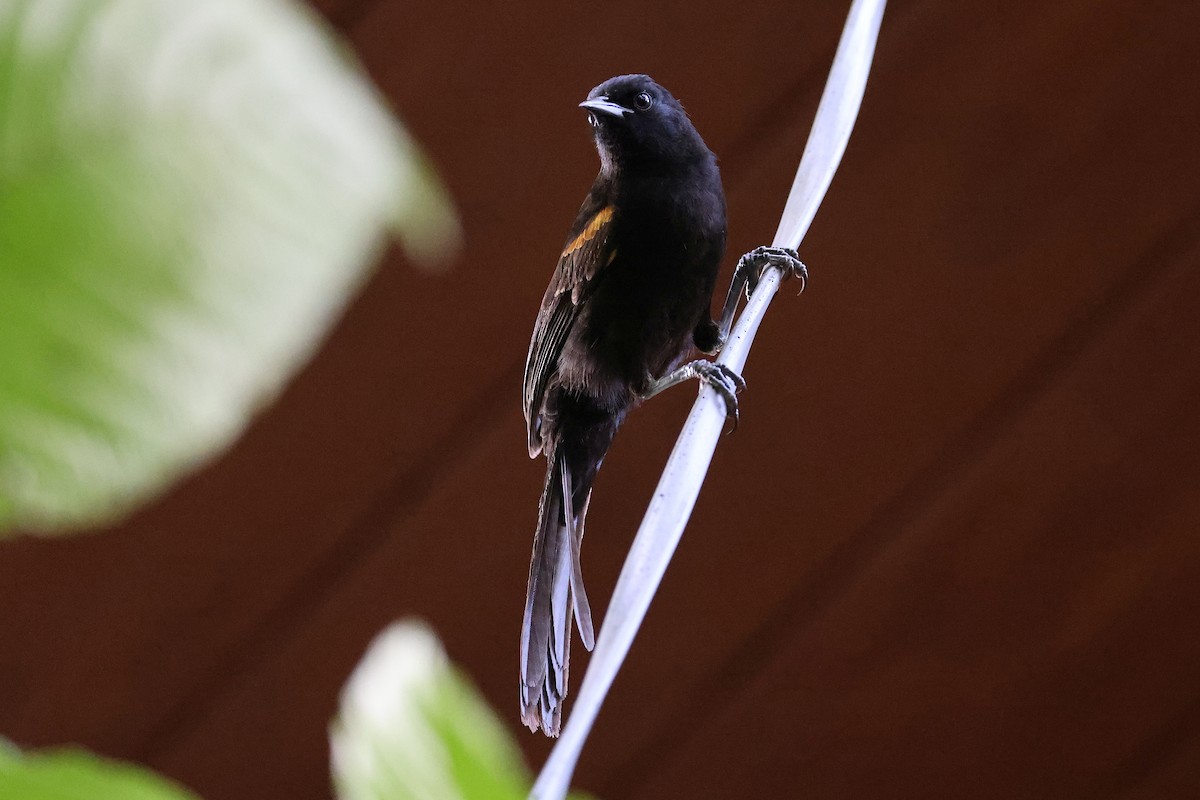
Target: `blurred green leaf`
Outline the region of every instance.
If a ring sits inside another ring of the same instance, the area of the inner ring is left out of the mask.
[[[101,758],[81,750],[65,749],[27,753],[0,741],[0,798],[16,800],[197,800],[195,795],[166,780],[134,766]]]
[[[417,258],[433,256],[456,242],[458,223],[414,146],[363,77],[300,4],[283,0],[7,0],[0,4],[0,527],[51,530],[97,522],[129,508],[229,442],[309,355],[365,275],[390,229]]]
[[[379,635],[343,690],[340,713],[331,728],[332,767],[339,800],[449,800],[453,798],[524,799],[531,781],[518,752],[498,720],[465,678],[451,666],[435,636],[423,625],[406,621],[392,626]]]

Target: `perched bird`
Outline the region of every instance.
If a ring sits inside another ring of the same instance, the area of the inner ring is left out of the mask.
[[[547,470],[533,546],[521,640],[520,698],[522,719],[531,730],[557,736],[567,684],[572,615],[588,650],[594,643],[593,623],[580,571],[580,546],[594,477],[624,416],[641,400],[693,376],[712,384],[726,400],[728,414],[736,421],[736,392],[743,385],[739,376],[706,360],[683,364],[693,348],[712,354],[723,344],[740,288],[759,274],[742,264],[720,323],[712,319],[710,304],[726,242],[726,204],[717,162],[676,98],[646,75],[624,75],[601,83],[580,106],[588,111],[601,169],[570,231],[536,318],[524,375],[523,402],[530,458],[545,453]]]

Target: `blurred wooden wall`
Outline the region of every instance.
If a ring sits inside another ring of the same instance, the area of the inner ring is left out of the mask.
[[[829,196],[802,250],[813,279],[801,298],[789,284],[770,312],[748,366],[741,428],[723,441],[687,535],[580,764],[578,783],[603,798],[1183,798],[1200,796],[1200,79],[1198,3],[1083,0],[1020,4],[911,0],[890,6],[861,118]],[[610,74],[647,70],[681,98],[722,163],[731,209],[731,257],[771,238],[847,8],[845,2],[511,3],[322,0],[315,5],[347,38],[439,167],[464,215],[468,247],[451,275],[421,275],[391,255],[313,362],[230,453],[124,524],[90,537],[4,544],[0,565],[0,732],[27,746],[74,741],[166,771],[211,800],[328,798],[326,731],[339,687],[374,633],[398,616],[426,617],[540,765],[549,743],[520,729],[516,711],[517,646],[529,547],[544,465],[526,459],[518,387],[533,316],[566,231],[597,167],[579,100]],[[636,412],[621,432],[597,484],[583,557],[594,607],[601,610],[693,391],[680,388]],[[587,661],[576,646],[575,688]]]

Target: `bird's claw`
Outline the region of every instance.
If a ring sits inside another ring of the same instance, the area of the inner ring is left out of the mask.
[[[737,397],[738,392],[745,389],[746,383],[739,373],[722,364],[705,360],[697,360],[688,365],[698,380],[712,387],[722,398],[726,407],[726,419],[732,422],[731,433],[737,429],[739,420],[739,411]]]
[[[795,249],[766,246],[760,246],[742,256],[737,265],[735,276],[744,280],[746,296],[748,300],[758,285],[764,271],[770,267],[778,267],[783,273],[785,278],[796,276],[802,280],[801,293],[806,286],[808,279],[807,267],[799,258]]]

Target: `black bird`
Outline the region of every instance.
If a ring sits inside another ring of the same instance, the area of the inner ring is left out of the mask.
[[[759,275],[741,263],[720,324],[711,318],[711,300],[726,241],[726,205],[716,158],[696,131],[679,101],[645,74],[614,77],[593,89],[585,102],[600,158],[600,171],[570,231],[534,325],[524,376],[523,398],[530,458],[544,452],[548,466],[533,545],[521,642],[520,698],[523,721],[531,730],[557,736],[567,687],[571,618],[575,617],[585,648],[594,645],[593,623],[580,572],[579,552],[593,481],[615,433],[627,412],[638,402],[678,382],[696,377],[713,385],[726,400],[728,414],[736,421],[736,392],[743,384],[737,375],[706,360],[683,364],[693,347],[711,355],[723,345],[742,285]]]

